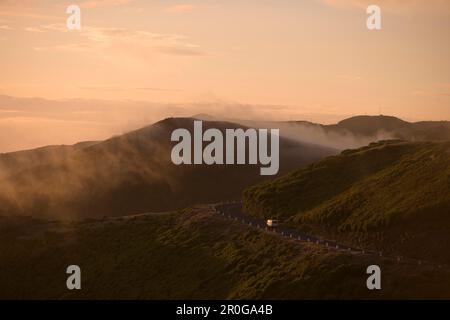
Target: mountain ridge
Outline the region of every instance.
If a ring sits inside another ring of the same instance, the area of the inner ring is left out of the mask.
[[[87,145],[82,148],[61,148],[69,151],[56,156],[52,153],[42,162],[37,161],[33,166],[26,165],[21,169],[21,162],[11,171],[13,175],[4,174],[2,189],[0,193],[1,213],[5,214],[17,212],[32,214],[52,213],[57,216],[67,211],[69,216],[86,215],[120,215],[151,211],[162,211],[180,208],[191,204],[213,202],[240,197],[241,191],[246,187],[268,178],[260,176],[259,165],[223,166],[219,165],[203,166],[177,166],[171,162],[171,149],[174,144],[170,139],[172,131],[181,127],[193,131],[194,118],[168,118],[159,122],[104,141]],[[336,152],[336,150],[280,138],[280,173],[285,173],[297,167]],[[212,127],[223,131],[227,128],[245,128],[244,126],[227,122],[205,122],[203,124],[205,130]]]
[[[347,150],[338,155],[329,157],[284,176],[248,189],[244,192],[245,209],[251,214],[261,216],[276,216],[289,225],[315,234],[334,238],[346,243],[373,250],[380,250],[421,259],[433,260],[448,263],[450,259],[446,245],[448,237],[447,231],[450,226],[450,142],[418,142],[388,141],[376,143],[356,150]]]

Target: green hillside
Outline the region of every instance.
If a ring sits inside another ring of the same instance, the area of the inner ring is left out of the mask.
[[[192,166],[186,165],[176,166],[171,159],[171,151],[176,142],[171,142],[171,135],[174,130],[182,128],[192,131],[195,119],[191,118],[168,118],[152,125],[97,143],[83,143],[73,146],[63,146],[49,147],[0,155],[0,215],[31,215],[42,218],[63,219],[126,215],[136,213],[175,210],[199,203],[211,203],[227,199],[239,198],[244,189],[270,178],[260,175],[260,165],[246,165],[232,166],[212,165]],[[280,137],[280,175],[287,173],[301,165],[307,164],[337,152],[337,150],[299,142]],[[204,129],[215,128],[220,130],[246,128],[238,124],[223,122],[205,122],[203,124]]]
[[[345,119],[336,124],[323,126],[324,129],[329,132],[341,132],[345,131],[350,132],[356,135],[369,136],[374,136],[380,133],[384,133],[392,138],[413,141],[444,141],[450,139],[450,121],[432,121],[410,122],[391,116],[379,115],[381,116],[357,116]]]
[[[274,216],[280,218],[284,223],[305,231],[342,241],[350,244],[383,252],[439,262],[450,263],[450,151],[450,142],[436,143],[427,142],[417,143],[410,143],[398,141],[377,142],[356,150],[347,150],[336,156],[330,157],[272,181],[247,189],[244,193],[244,206],[248,213],[261,216]]]
[[[405,265],[375,257],[334,252],[311,244],[295,242],[227,220],[206,207],[199,206],[194,208],[172,213],[150,214],[134,217],[112,218],[72,223],[51,222],[23,217],[0,218],[0,299],[27,298],[70,299],[74,298],[145,299],[223,299],[244,298],[248,299],[355,298],[450,298],[450,288],[441,284],[450,280],[450,273],[444,269],[437,269],[432,266]],[[373,292],[366,288],[366,267],[374,263],[379,264],[383,271],[381,291]],[[79,292],[66,290],[66,267],[72,264],[80,265],[82,272],[82,288]]]

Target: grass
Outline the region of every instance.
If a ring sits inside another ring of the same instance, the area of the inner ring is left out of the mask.
[[[2,218],[0,238],[0,299],[30,298],[35,299],[240,299],[368,298],[435,298],[450,297],[450,287],[440,285],[450,279],[448,272],[428,267],[401,265],[367,256],[358,256],[328,251],[317,246],[285,240],[224,219],[205,207],[196,207],[166,214],[114,219],[92,220],[67,224],[27,218]],[[366,289],[366,267],[374,263],[381,264],[383,272],[383,291],[373,292]],[[82,268],[82,291],[70,291],[65,288],[66,266],[76,264]]]
[[[434,143],[429,142],[411,143],[396,141],[385,141],[355,150],[347,150],[336,156],[330,157],[280,178],[248,189],[244,193],[244,203],[246,211],[251,214],[261,216],[276,216],[293,227],[354,245],[385,252],[444,263],[450,263],[450,252],[448,231],[450,227],[450,142]]]

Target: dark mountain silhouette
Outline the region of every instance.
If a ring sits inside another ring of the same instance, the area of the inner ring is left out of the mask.
[[[236,123],[240,123],[252,127],[261,127],[280,128],[290,132],[292,136],[299,135],[295,138],[301,139],[303,135],[307,133],[314,134],[313,129],[320,130],[325,136],[328,135],[330,139],[337,138],[344,138],[350,135],[354,138],[361,141],[364,145],[382,139],[399,139],[413,141],[437,141],[450,140],[450,121],[430,121],[410,122],[391,116],[379,115],[381,116],[355,116],[341,121],[336,124],[326,125],[305,121],[261,121],[230,119],[226,120]],[[207,114],[197,114],[194,118],[211,121],[217,118]],[[303,128],[307,128],[312,129],[310,132],[301,130]]]
[[[402,131],[409,123],[395,117],[389,116],[357,116],[355,117],[349,118],[341,121],[335,125],[325,126],[329,129],[347,130],[353,133],[363,135],[373,135],[382,130],[388,132],[395,132]]]
[[[391,116],[356,116],[342,121],[335,125],[324,126],[326,130],[335,130],[339,131],[346,130],[354,134],[367,136],[371,136],[381,132],[392,134],[392,138],[417,141],[444,140],[450,140],[450,122],[446,121],[427,121],[411,123]]]
[[[343,120],[336,124],[332,125],[319,125],[328,132],[348,132],[358,136],[374,136],[378,134],[388,135],[392,138],[405,140],[418,141],[450,140],[450,121],[434,121],[408,122],[395,117],[382,116],[356,116]]]
[[[337,150],[299,142],[290,131],[281,141],[281,177],[273,179],[259,175],[259,166],[174,166],[170,160],[170,133],[177,128],[192,129],[194,118],[165,119],[153,125],[101,142],[91,142],[70,146],[57,146],[1,155],[2,181],[0,192],[0,259],[4,276],[0,280],[0,298],[69,298],[236,299],[297,299],[334,298],[339,299],[448,298],[450,274],[445,264],[450,264],[449,230],[450,226],[450,142],[381,141],[335,155]],[[243,189],[246,213],[263,217],[278,217],[281,223],[314,235],[377,252],[364,255],[335,250],[304,241],[300,242],[221,216],[206,204],[171,212],[81,220],[69,224],[62,221],[48,221],[36,216],[67,217],[95,217],[167,210],[196,203],[238,198]],[[351,119],[330,127],[336,137],[342,137],[341,132],[373,139],[381,129],[412,134],[423,139],[440,140],[447,124],[431,122],[411,124],[393,119],[362,118]],[[83,281],[89,284],[89,290],[66,290],[64,269],[74,261],[89,268],[83,268]],[[367,265],[378,264],[382,268],[383,290],[366,290]],[[226,122],[204,122],[204,128],[246,128],[241,124]],[[418,259],[413,262],[394,262],[393,254]],[[317,128],[325,132],[324,126],[303,122],[302,126]],[[299,131],[302,135],[313,131]]]
[[[170,159],[171,149],[174,144],[170,140],[172,131],[179,128],[193,129],[193,118],[170,118],[149,126],[102,142],[81,144],[70,147],[51,147],[11,154],[1,155],[0,162],[4,168],[0,200],[0,214],[41,215],[59,217],[79,217],[111,215],[122,215],[150,211],[159,211],[185,207],[190,204],[212,202],[240,197],[242,190],[267,178],[260,175],[260,165],[175,166]],[[297,142],[284,138],[280,138],[280,174],[335,153],[333,149]],[[204,129],[217,128],[223,131],[227,128],[246,128],[240,125],[224,122],[203,122]]]
[[[450,140],[450,121],[425,121],[412,123],[390,116],[357,116],[343,120],[336,124],[329,125],[325,125],[304,121],[238,121],[245,125],[269,128],[279,128],[283,132],[285,136],[297,141],[317,144],[342,150],[362,147],[376,141],[398,139],[410,141],[443,141]]]
[[[345,151],[337,156],[332,156],[282,177],[250,188],[244,192],[245,209],[251,214],[269,217],[277,217],[286,223],[314,234],[336,239],[351,245],[421,259],[450,263],[449,231],[450,225],[450,142],[413,142],[392,141],[375,143],[359,149]]]
[[[260,176],[260,165],[208,166],[175,166],[170,159],[171,148],[170,135],[173,130],[179,128],[192,129],[194,118],[170,118],[135,131],[100,142],[86,142],[71,146],[52,146],[0,155],[0,177],[2,184],[0,191],[0,214],[17,214],[65,217],[120,215],[149,211],[171,210],[193,204],[239,198],[245,188],[271,178]],[[299,167],[338,152],[334,147],[341,149],[348,144],[366,144],[379,138],[374,132],[389,132],[389,136],[407,137],[412,140],[441,140],[446,139],[449,128],[448,122],[429,122],[409,123],[393,117],[372,117],[363,116],[347,119],[335,125],[325,126],[303,122],[288,123],[268,122],[266,127],[280,127],[282,138],[280,142],[280,174],[284,174]],[[248,128],[243,124],[220,121],[204,121],[204,130],[211,127],[219,128],[223,131],[227,128]],[[336,141],[350,140],[340,146],[329,142],[331,136]],[[314,131],[299,129],[298,124],[301,128],[312,127]],[[261,123],[253,123],[254,127],[260,127]]]
[[[30,169],[38,164],[45,163],[50,163],[56,160],[62,160],[74,155],[76,151],[94,144],[98,142],[92,141],[88,141],[84,142],[81,142],[74,145],[48,146],[30,150],[19,151],[10,153],[0,154],[0,179],[20,172],[26,169]]]

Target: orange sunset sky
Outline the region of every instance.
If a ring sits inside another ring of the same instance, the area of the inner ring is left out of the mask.
[[[0,0],[0,153],[47,144],[72,143],[82,140],[102,139],[152,122],[168,116],[184,116],[202,112],[230,117],[292,119],[330,123],[357,114],[389,114],[408,120],[450,120],[450,0],[222,0],[160,1],[154,0]],[[369,4],[378,4],[382,10],[382,31],[369,31],[366,27],[366,9]],[[66,8],[72,4],[80,5],[82,12],[82,30],[68,30],[66,26]]]

